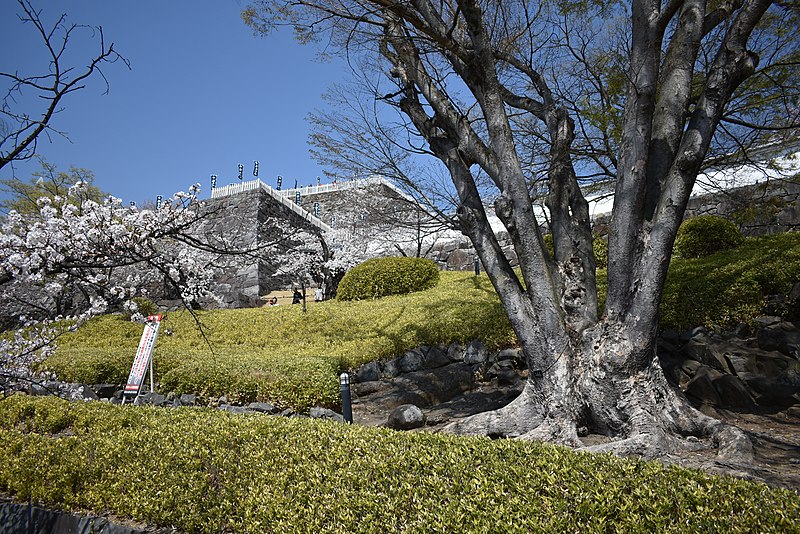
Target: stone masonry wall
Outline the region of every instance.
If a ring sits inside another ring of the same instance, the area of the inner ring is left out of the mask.
[[[774,180],[765,184],[758,184],[691,199],[686,212],[687,217],[709,214],[719,215],[735,221],[746,235],[762,235],[800,228],[800,183],[796,180]],[[275,224],[268,223],[272,217],[287,219],[297,227],[315,230],[309,221],[288,209],[264,191],[257,189],[209,201],[207,206],[219,211],[209,227],[219,235],[236,235],[236,243],[240,246],[265,243],[279,235]],[[371,185],[363,188],[353,188],[322,193],[301,195],[300,206],[309,213],[313,212],[315,202],[319,204],[319,219],[333,226],[369,226],[387,222],[376,218],[382,213],[390,213],[403,203],[398,194],[386,186]],[[259,297],[273,290],[285,288],[292,281],[276,275],[276,266],[262,259],[226,267],[219,278],[218,292],[223,295],[225,307],[260,306]],[[474,249],[466,236],[436,243],[427,255],[444,270],[473,270],[476,256]],[[503,232],[499,236],[501,246],[514,267],[519,264],[507,233]],[[596,227],[600,228],[608,222],[608,214],[595,220]]]
[[[292,211],[260,188],[207,201],[205,206],[212,214],[203,230],[210,239],[221,236],[229,238],[233,247],[240,249],[254,249],[281,241],[280,247],[288,250],[293,244],[289,237],[288,241],[283,230],[287,223],[293,228],[302,229],[312,232],[319,231],[308,220]],[[263,254],[240,257],[232,257],[224,266],[217,279],[216,291],[222,298],[224,307],[249,307],[261,305],[260,297],[276,289],[282,289],[292,282],[287,276],[277,274],[277,267]]]

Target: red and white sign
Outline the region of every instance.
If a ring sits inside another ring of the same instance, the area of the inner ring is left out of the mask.
[[[144,330],[124,391],[124,396],[137,396],[139,393],[150,363],[154,347],[156,343],[162,315],[158,315],[148,316],[145,325]]]

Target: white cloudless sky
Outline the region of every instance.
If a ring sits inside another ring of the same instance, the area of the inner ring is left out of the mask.
[[[326,182],[322,169],[309,157],[307,114],[324,105],[320,97],[329,86],[348,74],[344,61],[319,61],[314,47],[297,44],[289,27],[266,37],[255,36],[239,17],[248,0],[148,0],[126,1],[94,0],[33,0],[48,25],[66,12],[68,23],[102,26],[106,41],[130,61],[131,71],[119,63],[102,67],[109,84],[109,94],[101,78],[95,76],[85,89],[67,97],[51,125],[68,135],[69,141],[57,136],[41,139],[37,153],[63,171],[74,165],[94,171],[98,187],[125,200],[139,202],[186,189],[193,183],[201,182],[203,198],[209,193],[211,173],[218,175],[218,187],[237,181],[238,163],[245,165],[244,180],[253,179],[253,160],[259,160],[259,178],[274,186],[277,175],[284,177],[284,186],[315,184],[318,175]],[[25,76],[47,72],[47,59],[43,45],[30,24],[22,25],[16,15],[22,11],[14,0],[1,0],[0,5],[0,70]],[[98,35],[86,30],[75,34],[69,44],[67,62],[82,68],[99,47]],[[24,180],[40,167],[36,161],[16,164],[13,173]],[[18,103],[32,114],[40,111],[23,97]],[[12,176],[12,169],[8,165],[0,171],[0,179]]]

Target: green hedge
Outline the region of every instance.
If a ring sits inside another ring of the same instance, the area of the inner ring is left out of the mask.
[[[16,396],[0,401],[0,491],[19,501],[122,517],[191,532],[353,532],[796,532],[800,521],[800,497],[793,491],[770,489],[767,485],[635,460],[582,453],[534,442],[463,437],[426,433],[404,433],[318,421],[226,413],[207,409],[163,409],[123,407],[97,403],[70,403],[57,399]]]
[[[436,264],[431,260],[423,258],[396,257],[370,259],[350,269],[344,276],[337,289],[337,299],[342,301],[372,299],[393,295],[407,294],[413,292],[420,291],[434,287],[439,282],[439,270]]]
[[[719,216],[707,215],[694,217],[686,220],[680,226],[676,237],[675,252],[683,258],[698,258],[708,256],[715,253],[735,248],[741,244],[744,239],[739,228],[732,222]]]

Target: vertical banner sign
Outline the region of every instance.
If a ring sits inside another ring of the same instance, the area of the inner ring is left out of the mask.
[[[124,391],[124,397],[134,397],[138,395],[148,369],[157,337],[162,315],[158,315],[148,316],[145,325],[144,330]]]

